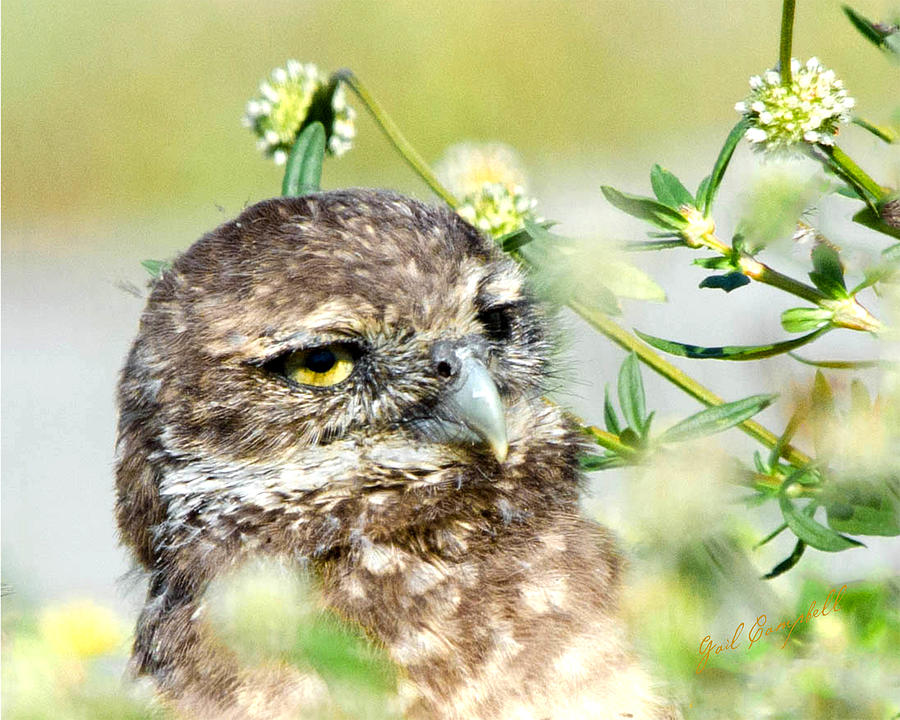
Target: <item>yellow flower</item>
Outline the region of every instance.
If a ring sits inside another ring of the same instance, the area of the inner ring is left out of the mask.
[[[125,637],[122,625],[118,618],[110,609],[103,607],[88,599],[83,599],[44,609],[38,619],[39,632],[42,638],[57,654],[85,659],[105,654],[120,646]]]

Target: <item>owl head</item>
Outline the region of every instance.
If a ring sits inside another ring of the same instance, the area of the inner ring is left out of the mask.
[[[118,521],[123,539],[147,567],[184,548],[272,549],[316,556],[370,537],[393,537],[428,527],[431,540],[440,545],[441,527],[455,519],[526,511],[532,487],[520,478],[553,471],[547,464],[574,464],[572,433],[557,410],[541,401],[550,345],[541,309],[530,296],[518,266],[452,211],[386,192],[351,190],[263,201],[197,241],[155,283],[120,381],[117,459]]]

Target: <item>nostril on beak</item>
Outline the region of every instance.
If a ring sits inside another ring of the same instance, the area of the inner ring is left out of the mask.
[[[439,377],[446,379],[450,379],[455,377],[459,374],[461,362],[458,356],[457,349],[452,343],[445,341],[440,341],[434,345],[432,352],[432,358],[435,370]]]

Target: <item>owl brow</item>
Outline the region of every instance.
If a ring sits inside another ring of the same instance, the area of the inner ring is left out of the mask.
[[[476,301],[478,305],[486,309],[499,306],[514,306],[524,304],[526,300],[522,293],[522,285],[520,279],[514,276],[493,274],[480,281]]]
[[[511,301],[508,297],[504,296],[499,297],[484,293],[481,293],[476,297],[475,304],[479,312],[486,312],[503,309],[516,310],[522,308],[528,304],[527,300],[523,298],[519,298]]]
[[[332,328],[314,331],[298,331],[284,337],[279,338],[267,337],[267,346],[256,356],[247,360],[250,365],[263,365],[289,352],[337,343],[355,345],[362,348],[365,343],[364,339],[354,332],[340,328]]]

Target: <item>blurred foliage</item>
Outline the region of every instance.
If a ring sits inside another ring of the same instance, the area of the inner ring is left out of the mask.
[[[299,53],[333,68],[348,66],[371,81],[425,156],[437,158],[447,138],[497,136],[521,149],[530,164],[582,167],[648,152],[648,136],[670,150],[715,128],[725,143],[697,190],[657,163],[649,175],[653,198],[603,187],[613,206],[652,225],[651,236],[639,249],[704,248],[714,253],[693,263],[711,272],[699,287],[736,291],[757,280],[808,301],[781,314],[782,328],[805,336],[756,346],[703,347],[640,334],[651,346],[689,358],[747,360],[782,354],[837,328],[880,333],[886,328],[855,301],[864,289],[884,300],[886,315],[898,312],[897,244],[879,248],[876,261],[854,265],[839,246],[813,231],[809,238],[808,285],[760,263],[754,255],[790,236],[804,212],[833,190],[867,204],[854,218],[860,225],[896,238],[885,222],[889,193],[837,150],[817,148],[813,157],[829,175],[802,180],[778,167],[748,191],[735,233],[717,237],[713,203],[735,149],[747,135],[749,111],[731,130],[736,87],[745,87],[746,70],[770,66],[773,46],[746,42],[747,27],[776,27],[778,8],[704,2],[688,8],[667,3],[623,13],[620,4],[551,2],[431,4],[343,2],[265,2],[252,13],[226,3],[122,2],[103,5],[13,1],[4,4],[4,223],[93,222],[209,204],[210,196],[232,208],[273,193],[279,171],[259,161],[238,124],[245,99],[267,67]],[[898,378],[888,365],[876,400],[855,383],[843,395],[818,373],[785,429],[752,464],[709,440],[710,435],[746,422],[775,399],[767,393],[716,405],[659,430],[634,353],[621,365],[615,396],[605,403],[606,430],[589,428],[604,453],[584,458],[587,470],[629,465],[628,536],[641,568],[625,602],[641,645],[683,702],[687,717],[795,718],[888,717],[900,711],[900,594],[897,578],[848,583],[839,612],[798,624],[783,648],[777,637],[712,656],[699,674],[705,636],[724,645],[740,622],[748,629],[763,612],[772,626],[798,618],[832,589],[813,569],[795,566],[807,546],[833,552],[860,546],[845,536],[897,534]],[[9,599],[3,606],[5,716],[12,718],[159,718],[146,688],[123,684],[128,625],[91,601],[36,608]],[[213,622],[228,646],[247,663],[288,662],[321,678],[340,701],[337,715],[380,718],[396,714],[396,681],[390,665],[357,629],[318,609],[315,588],[301,578],[277,573],[244,577],[211,594]],[[519,227],[497,241],[533,271],[555,302],[582,303],[604,314],[619,312],[618,297],[664,298],[657,283],[618,255],[604,255],[551,231],[527,204]],[[857,44],[833,40],[846,35],[846,17],[803,2],[796,23],[816,29],[799,35],[794,54],[807,57],[827,46],[829,61],[873,116],[854,127],[891,143],[886,90],[894,77],[859,63]],[[422,191],[362,116],[358,152],[326,167],[324,186],[375,185]],[[893,52],[895,33],[854,10],[846,11],[855,28],[887,54]],[[781,562],[748,558],[747,547],[767,545],[788,528],[795,534]],[[777,511],[777,527],[764,539],[737,499]],[[795,433],[811,441],[818,457],[800,463],[788,450]],[[759,575],[793,571],[779,595]],[[290,192],[318,186],[319,165],[312,181],[299,169]],[[699,398],[696,382],[670,372],[669,378]],[[145,261],[151,275],[166,271],[164,261]]]
[[[813,609],[820,612],[830,592],[829,611],[841,586],[830,583],[812,573],[776,597],[762,579],[737,573],[740,540],[694,541],[673,550],[670,543],[658,542],[641,545],[642,575],[628,591],[625,603],[640,645],[682,704],[686,719],[737,717],[747,720],[779,718],[801,720],[892,718],[900,707],[900,578],[849,583],[841,595],[837,612],[805,618]],[[750,645],[760,626],[774,631]],[[709,641],[714,645],[706,659]]]
[[[325,609],[315,585],[302,573],[278,563],[258,562],[216,579],[205,597],[212,630],[245,668],[263,668],[286,664],[328,688],[321,706],[311,711],[315,720],[392,720],[399,718],[396,671],[386,655],[369,641],[361,631]],[[149,681],[138,685],[130,681],[126,669],[130,645],[130,623],[106,607],[86,598],[35,608],[22,599],[14,596],[4,599],[2,672],[4,717],[13,720],[141,720],[169,718],[169,713],[154,697]]]
[[[131,684],[125,680],[125,669],[130,647],[130,624],[108,608],[86,598],[35,608],[22,598],[11,594],[3,599],[2,685],[3,689],[3,717],[12,720],[144,720],[161,716],[149,687]]]

